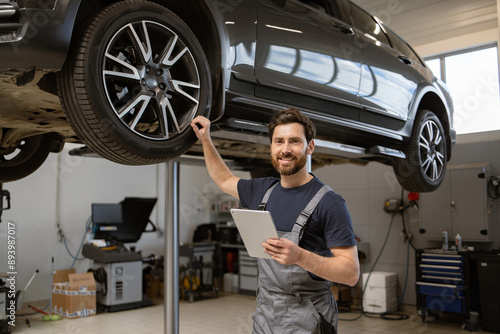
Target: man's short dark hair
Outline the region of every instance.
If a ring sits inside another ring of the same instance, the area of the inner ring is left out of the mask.
[[[285,124],[296,123],[302,124],[304,128],[304,131],[306,138],[308,144],[313,138],[314,140],[316,133],[316,129],[314,125],[307,116],[303,115],[300,111],[294,108],[290,108],[281,110],[276,114],[272,118],[268,126],[268,130],[269,140],[272,141],[274,130],[276,126]]]

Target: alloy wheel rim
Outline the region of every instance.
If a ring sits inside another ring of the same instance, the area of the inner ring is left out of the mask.
[[[431,181],[436,181],[440,179],[444,171],[446,161],[445,160],[445,148],[443,135],[437,124],[433,120],[428,120],[423,125],[420,132],[419,139],[420,166],[421,166],[423,174]]]
[[[144,20],[127,24],[115,33],[107,45],[103,60],[102,77],[107,100],[115,114],[130,131],[144,138],[157,141],[168,140],[180,134],[189,127],[199,108],[201,92],[200,77],[195,60],[190,50],[180,36],[164,25],[151,21]]]

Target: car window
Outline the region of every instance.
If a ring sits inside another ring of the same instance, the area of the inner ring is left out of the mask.
[[[361,31],[366,35],[370,35],[377,40],[387,45],[391,45],[381,25],[370,15],[359,7],[349,1],[342,1],[342,6],[346,13],[352,21],[352,25],[357,29]]]
[[[306,0],[308,1],[300,1],[311,7],[317,10],[322,13],[326,13],[326,7],[322,0],[314,0],[316,1],[310,0]]]
[[[417,63],[424,65],[424,63],[408,44],[392,31],[386,27],[385,26],[385,30],[392,44],[393,48],[397,50],[403,54],[405,56]]]
[[[339,12],[336,1],[330,2],[332,1],[326,0],[299,0],[299,2],[303,3],[316,10],[321,13],[323,13],[327,14],[336,18],[340,18]]]

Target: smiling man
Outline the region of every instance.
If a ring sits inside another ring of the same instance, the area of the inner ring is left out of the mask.
[[[312,153],[314,146],[314,142],[311,140],[306,143],[301,133],[303,133],[302,127],[303,126],[297,123],[293,123],[286,126],[279,126],[275,131],[277,132],[275,137],[270,140],[272,140],[271,147],[272,151],[271,153],[273,166],[281,175],[290,176],[297,173],[303,169],[307,162],[307,155]]]
[[[337,304],[330,289],[331,281],[352,286],[357,283],[359,276],[359,264],[356,245],[350,217],[343,198],[306,170],[307,156],[314,152],[315,127],[307,117],[294,108],[279,111],[268,125],[272,165],[280,173],[280,178],[269,177],[246,180],[238,178],[231,172],[218,153],[210,137],[210,121],[202,116],[193,120],[192,127],[203,146],[205,160],[209,174],[222,191],[240,199],[242,206],[251,209],[267,209],[272,215],[281,239],[269,239],[262,246],[273,259],[259,259],[259,272],[257,294],[257,308],[253,318],[253,333],[337,333]]]

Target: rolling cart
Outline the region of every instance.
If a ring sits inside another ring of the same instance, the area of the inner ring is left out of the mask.
[[[205,243],[197,243],[182,245],[179,250],[180,261],[185,260],[180,265],[179,271],[180,281],[180,294],[181,298],[192,302],[206,297],[219,297],[221,271],[220,250],[218,243],[214,242],[207,242]]]
[[[475,268],[471,268],[470,257],[470,252],[449,251],[437,249],[422,249],[416,251],[416,279],[417,307],[421,316],[422,322],[426,322],[426,318],[430,317],[430,319],[437,317],[440,313],[445,312],[454,313],[463,316],[464,320],[470,317],[470,311],[478,311],[477,279],[475,273]]]

